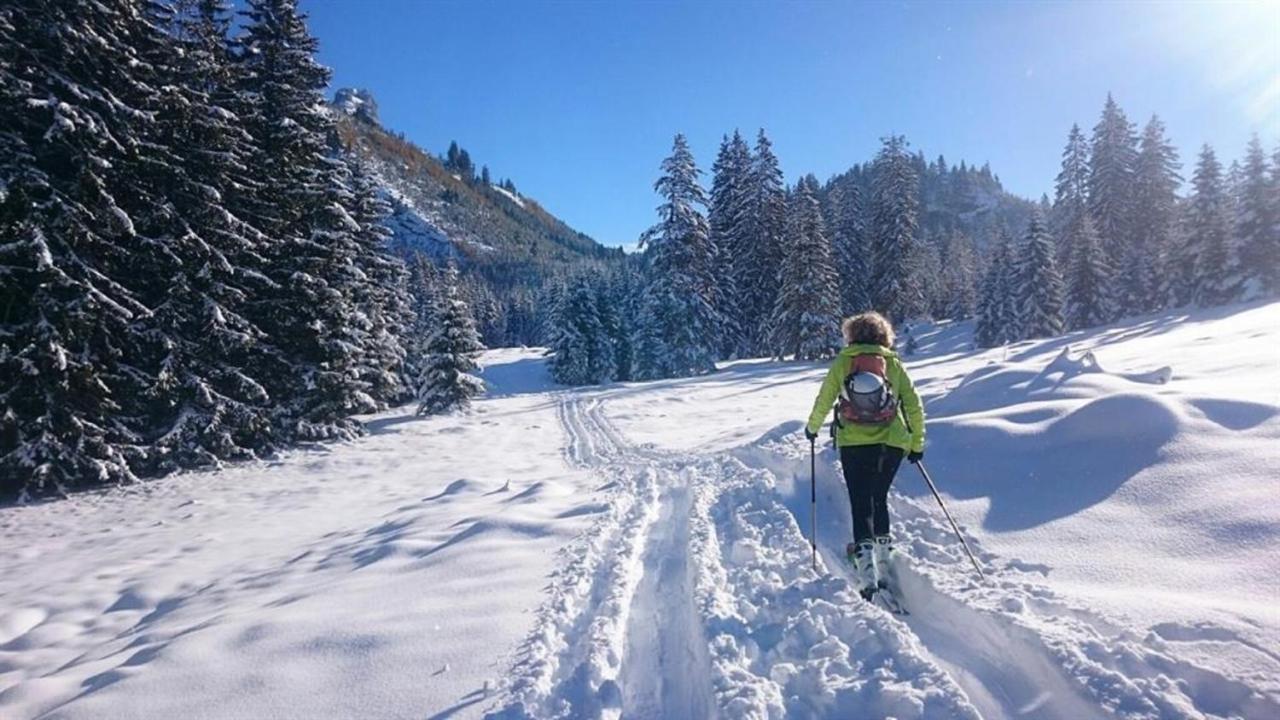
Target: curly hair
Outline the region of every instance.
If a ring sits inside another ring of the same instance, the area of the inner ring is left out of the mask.
[[[895,341],[895,334],[890,321],[878,312],[871,311],[849,317],[843,321],[841,329],[846,344],[868,344],[879,345],[886,348],[892,348]]]

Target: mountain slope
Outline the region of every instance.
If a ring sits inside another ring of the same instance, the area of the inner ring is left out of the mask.
[[[338,138],[347,153],[365,162],[377,177],[394,211],[387,222],[393,233],[390,246],[404,256],[421,251],[439,262],[457,261],[464,277],[481,283],[505,311],[518,304],[528,307],[546,282],[579,266],[621,262],[624,256],[620,249],[606,248],[545,210],[533,199],[514,193],[514,185],[503,187],[449,169],[436,157],[379,123],[374,99],[365,91],[342,89],[337,92],[332,108],[337,119]],[[533,337],[509,337],[511,343],[529,343]]]

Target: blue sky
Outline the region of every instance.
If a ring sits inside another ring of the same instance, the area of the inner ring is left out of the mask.
[[[943,153],[949,161],[990,162],[1009,190],[1032,198],[1050,190],[1070,123],[1092,128],[1108,90],[1139,124],[1158,112],[1188,165],[1200,143],[1209,142],[1227,159],[1240,156],[1251,132],[1258,132],[1269,150],[1280,140],[1280,2],[1156,3],[1084,2],[956,3],[550,2],[439,2],[423,0],[302,0],[325,63],[334,69],[333,86],[361,86],[375,93],[384,124],[438,154],[454,138],[498,178],[506,177],[576,228],[609,245],[630,245],[655,218],[652,185],[675,132],[686,133],[701,167],[708,172],[722,134],[737,128],[753,136],[760,126],[771,136],[789,182],[810,171],[823,179],[873,155],[881,136],[899,132],[930,157]]]

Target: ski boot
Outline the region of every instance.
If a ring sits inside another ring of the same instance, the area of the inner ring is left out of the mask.
[[[901,560],[900,554],[894,549],[889,535],[875,537],[874,556],[877,573],[877,596],[884,600],[886,607],[897,614],[907,614],[903,606],[898,571]]]
[[[870,601],[877,589],[877,584],[874,557],[874,547],[872,541],[864,541],[857,543],[848,543],[846,550],[847,556],[854,569],[854,578],[860,594],[864,600]]]
[[[899,560],[899,555],[893,546],[890,536],[884,535],[875,537],[874,555],[877,572],[877,583],[880,588],[888,587],[896,591],[898,584],[897,564]]]

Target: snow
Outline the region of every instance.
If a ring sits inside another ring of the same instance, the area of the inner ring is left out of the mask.
[[[547,399],[509,383],[507,395],[481,401],[470,414],[422,419],[399,411],[371,419],[369,436],[354,443],[299,450],[272,461],[243,465],[218,473],[193,473],[121,490],[79,495],[68,501],[4,509],[0,514],[0,535],[7,550],[0,558],[0,714],[6,720],[35,717],[90,718],[400,717],[426,708],[473,707],[484,701],[482,688],[503,678],[506,657],[530,629],[529,609],[555,562],[555,551],[588,525],[596,480],[562,464],[563,432]]]
[[[489,188],[506,197],[518,206],[522,208],[525,207],[523,199],[516,194],[511,192],[500,186],[492,185]]]
[[[553,384],[540,349],[491,350],[481,359],[487,392],[466,414],[416,419],[408,408],[370,418],[370,435],[354,442],[296,450],[275,460],[0,511],[0,535],[10,552],[0,558],[0,718],[465,717],[666,717],[1125,718],[1280,717],[1280,560],[1274,551],[1280,538],[1280,303],[1138,318],[1103,329],[974,353],[968,325],[918,326],[908,368],[930,412],[927,464],[988,576],[979,582],[916,469],[904,464],[891,499],[908,617],[893,616],[858,599],[842,557],[849,534],[848,503],[829,442],[817,455],[817,570],[811,565],[809,455],[800,428],[825,369],[821,363],[733,362],[703,377],[568,390]]]

